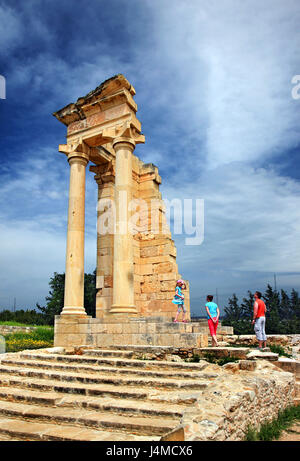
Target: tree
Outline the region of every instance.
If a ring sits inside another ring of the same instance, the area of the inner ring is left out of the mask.
[[[84,274],[84,306],[87,314],[92,316],[95,317],[96,307],[96,270],[91,274]]]
[[[300,334],[300,299],[297,291],[293,289],[290,296],[283,289],[279,292],[268,285],[263,297],[266,304],[267,310],[266,315],[267,319],[266,326],[266,334]],[[234,334],[254,334],[253,327],[251,321],[253,317],[254,295],[248,290],[248,298],[243,298],[243,301],[239,306],[238,299],[235,294],[228,300],[228,306],[224,307],[225,314],[222,325],[232,326],[234,330]]]
[[[54,319],[55,315],[59,315],[63,309],[64,303],[64,294],[65,278],[65,274],[58,274],[56,271],[50,279],[49,285],[51,289],[49,292],[49,296],[46,297],[47,304],[43,307],[37,303],[37,308],[45,315],[46,321],[50,324],[54,325]],[[86,311],[88,315],[95,316],[96,290],[96,270],[91,274],[84,274],[84,306]]]
[[[285,333],[284,328],[282,323],[281,325],[280,312],[280,298],[279,294],[277,290],[273,290],[273,288],[268,284],[264,295],[262,296],[265,301],[266,307],[267,308],[266,315],[266,334],[280,334]]]
[[[227,321],[231,322],[240,320],[242,316],[242,310],[238,303],[238,299],[236,295],[237,294],[233,294],[231,298],[228,299],[228,306],[225,306],[224,309],[225,315],[224,320]]]
[[[46,321],[50,324],[54,325],[54,319],[55,315],[59,315],[63,308],[64,304],[64,294],[65,274],[59,274],[55,271],[54,274],[50,279],[49,285],[51,289],[49,292],[49,296],[46,297],[47,304],[45,307],[41,307],[37,302],[36,307],[45,315]]]
[[[296,317],[299,323],[300,317],[300,299],[298,293],[298,292],[293,289],[291,293],[291,296],[290,305],[292,313],[292,317]]]
[[[244,319],[248,319],[249,321],[253,319],[253,310],[255,298],[254,300],[254,294],[252,294],[248,289],[248,298],[243,298],[243,301],[241,305],[242,311],[242,315]]]
[[[229,306],[224,307],[225,315],[224,320],[222,320],[222,325],[226,326],[232,326],[234,330],[234,333],[238,335],[243,334],[251,334],[251,325],[248,320],[244,318],[244,311],[242,307],[238,303],[238,299],[235,293],[232,297],[233,298],[229,298],[228,302]]]
[[[281,289],[280,294],[281,294],[280,298],[279,315],[281,319],[283,319],[288,320],[292,318],[292,314],[293,314],[291,307],[291,302],[289,297],[285,290]]]

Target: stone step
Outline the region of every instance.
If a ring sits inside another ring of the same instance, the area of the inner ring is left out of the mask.
[[[35,391],[30,389],[20,389],[16,387],[9,387],[5,386],[0,388],[0,400],[6,400],[12,402],[20,402],[38,405],[54,407],[71,408],[82,408],[88,410],[96,410],[104,412],[111,412],[116,414],[139,415],[165,417],[172,419],[177,419],[181,417],[186,405],[163,403],[158,403],[154,401],[147,401],[119,399],[104,397],[93,397],[75,394],[65,394],[54,392]]]
[[[160,370],[165,369],[171,370],[200,371],[205,369],[209,364],[204,361],[198,363],[178,362],[165,361],[137,360],[132,359],[95,357],[79,355],[55,354],[31,353],[23,352],[25,353],[20,353],[19,357],[23,359],[55,361],[61,363],[74,363],[96,365],[100,366],[105,365],[116,367],[132,367],[140,369],[142,368],[149,369],[156,369]]]
[[[258,360],[262,359],[270,361],[278,361],[279,355],[279,354],[274,353],[270,352],[266,352],[259,350],[252,350],[248,353],[247,357],[248,359],[253,360]]]
[[[19,368],[14,366],[0,364],[0,374],[10,374],[29,377],[35,377],[39,379],[52,380],[56,380],[62,382],[75,382],[87,384],[105,384],[117,386],[127,386],[159,388],[192,389],[202,389],[207,387],[207,382],[202,381],[198,378],[193,380],[176,380],[148,377],[123,376],[125,377],[116,376],[116,372],[109,375],[83,374],[79,374],[75,372],[50,371],[37,369],[30,367]]]
[[[90,356],[88,355],[99,357],[107,357],[126,358],[132,358],[134,354],[134,351],[130,350],[125,350],[117,349],[119,350],[107,349],[86,349],[85,351],[84,349],[84,354]]]
[[[48,423],[32,422],[26,421],[26,425],[21,419],[6,418],[0,420],[0,436],[6,435],[11,439],[33,441],[39,440],[42,441],[121,441],[156,441],[160,440],[160,437],[142,436],[127,433],[104,431],[60,424],[60,425]]]
[[[12,374],[6,374],[0,373],[0,386],[18,387],[24,389],[30,389],[48,392],[55,392],[67,394],[78,394],[88,396],[95,396],[120,398],[127,399],[162,402],[170,402],[174,404],[187,402],[190,403],[195,402],[197,398],[201,394],[201,390],[193,390],[193,392],[187,392],[184,387],[178,389],[173,393],[166,389],[140,388],[136,387],[131,389],[127,386],[113,385],[86,384],[70,382],[59,382],[56,380],[51,380],[39,379],[26,376],[12,376]],[[203,389],[207,387],[208,383],[203,383]]]
[[[0,417],[19,419],[26,420],[25,427],[27,422],[32,420],[42,422],[47,421],[58,425],[65,424],[76,426],[93,427],[93,428],[126,432],[133,432],[139,435],[162,435],[174,429],[179,424],[179,420],[170,419],[151,416],[151,418],[136,416],[135,417],[105,413],[95,411],[80,409],[69,409],[67,413],[65,408],[44,408],[35,405],[4,401],[0,401]]]
[[[2,365],[16,366],[21,367],[32,367],[42,369],[68,371],[73,371],[81,373],[84,373],[88,372],[89,374],[98,373],[106,374],[135,375],[146,377],[156,377],[170,379],[186,378],[187,379],[200,378],[204,376],[206,380],[209,377],[214,378],[218,375],[212,374],[203,374],[202,370],[198,372],[192,371],[177,370],[173,371],[146,370],[135,368],[119,368],[107,366],[102,366],[74,364],[51,362],[44,360],[38,360],[14,359],[10,358],[8,359],[3,359],[1,362]]]
[[[246,347],[209,347],[207,348],[203,348],[199,349],[200,354],[201,358],[202,356],[205,360],[205,356],[212,354],[215,358],[230,357],[234,357],[240,359],[244,359],[257,360],[262,359],[272,361],[278,361],[279,355],[271,352],[257,350],[255,349],[250,349]]]
[[[87,346],[83,345],[77,347],[83,351],[83,353],[93,350],[95,351],[100,350],[115,350],[126,351],[131,351],[135,353],[137,352],[152,353],[158,352],[159,353],[164,352],[168,354],[177,353],[180,348],[173,346],[164,346],[142,345],[125,345],[111,346],[107,346],[99,348],[92,346]],[[182,349],[185,349],[183,345]]]

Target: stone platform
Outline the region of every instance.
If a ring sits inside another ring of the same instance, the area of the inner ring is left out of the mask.
[[[244,366],[246,361],[219,366],[202,360],[198,363],[190,363],[181,358],[178,363],[168,360],[142,360],[136,356],[143,347],[133,348],[92,348],[70,351],[63,348],[56,348],[0,354],[0,440],[53,441],[132,441],[234,441],[243,440],[249,424],[258,427],[264,422],[277,416],[278,412],[290,405],[299,397],[299,387],[295,386],[296,375],[279,369],[274,363],[263,360],[252,361],[253,367]],[[161,349],[171,352],[170,348],[149,347],[152,353],[161,354]]]
[[[64,347],[84,345],[98,347],[136,345],[182,347],[194,347],[196,348],[208,346],[208,328],[206,324],[194,322],[188,323],[178,322],[178,323],[162,321],[158,318],[131,318],[126,321],[121,318],[114,317],[111,322],[103,322],[103,320],[86,316],[82,317],[68,315],[55,317],[55,346]],[[228,333],[227,330],[222,333]]]

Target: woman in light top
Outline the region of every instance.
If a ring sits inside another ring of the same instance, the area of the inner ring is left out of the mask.
[[[211,295],[207,295],[207,302],[205,306],[207,314],[209,330],[212,337],[212,344],[213,348],[214,346],[218,347],[217,336],[217,329],[220,312],[217,304],[213,302],[213,296]]]

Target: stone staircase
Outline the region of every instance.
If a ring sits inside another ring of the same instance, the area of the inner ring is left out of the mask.
[[[81,350],[82,355],[50,353],[39,351],[28,351],[0,356],[0,440],[87,441],[158,441],[179,424],[184,411],[190,407],[201,393],[218,375],[204,371],[207,365],[205,362],[197,363],[139,360],[133,358],[134,352],[130,350],[111,350]]]

